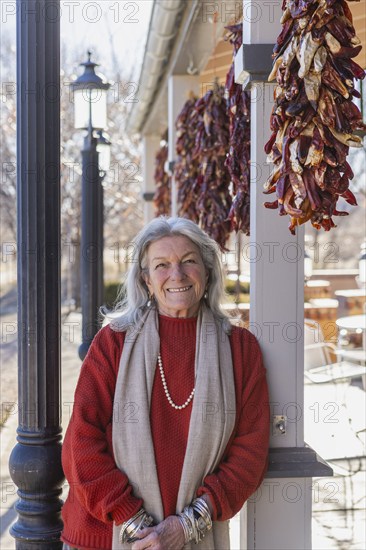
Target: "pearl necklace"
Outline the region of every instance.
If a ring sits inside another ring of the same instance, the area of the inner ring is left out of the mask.
[[[174,409],[179,410],[186,408],[191,401],[192,401],[195,391],[195,387],[194,387],[186,401],[181,405],[179,405],[175,404],[170,395],[167,385],[163,368],[162,361],[160,353],[159,353],[158,357],[158,361],[159,369],[163,386],[165,393],[166,396],[169,403]]]

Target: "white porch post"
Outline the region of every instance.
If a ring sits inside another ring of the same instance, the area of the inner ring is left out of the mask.
[[[143,137],[142,169],[143,181],[144,215],[144,224],[148,223],[154,216],[154,209],[152,200],[155,190],[154,176],[155,166],[155,156],[160,146],[160,136],[152,134],[148,134]]]
[[[175,122],[185,102],[187,101],[190,91],[199,96],[199,77],[187,75],[173,75],[169,77],[168,86],[168,157],[169,167],[172,172],[176,154],[175,152],[176,134]],[[172,203],[171,216],[177,216],[177,191],[174,179],[172,175]]]
[[[257,82],[250,87],[253,98],[251,116],[252,169],[251,178],[251,218],[250,259],[251,263],[250,328],[259,339],[267,370],[270,390],[271,418],[284,415],[285,433],[273,430],[269,447],[279,450],[279,460],[285,464],[288,459],[286,448],[304,448],[303,423],[303,325],[304,309],[303,228],[298,229],[295,237],[288,230],[288,217],[279,217],[278,211],[266,210],[263,206],[264,200],[271,200],[262,194],[262,185],[269,172],[263,148],[269,134],[269,121],[274,86]],[[260,489],[248,502],[248,549],[296,549],[303,550],[311,548],[311,478],[303,477],[292,478],[289,471],[285,478],[266,477]]]
[[[304,227],[298,228],[296,236],[292,236],[288,229],[289,217],[279,217],[277,210],[268,210],[263,207],[263,202],[275,200],[275,195],[263,195],[263,185],[272,167],[266,163],[264,145],[270,135],[269,121],[273,102],[273,85],[266,82],[271,66],[271,50],[280,31],[281,1],[256,2],[243,0],[243,45],[236,58],[236,80],[247,85],[251,92],[251,213],[249,257],[251,263],[250,284],[250,329],[259,339],[267,370],[270,393],[271,417],[273,424],[270,446],[270,462],[267,475],[258,491],[249,499],[247,507],[247,532],[241,535],[241,548],[264,550],[303,550],[311,548],[311,476],[324,474],[327,466],[317,461],[318,457],[312,450],[304,447],[303,370],[304,269],[303,264]],[[283,419],[284,434],[280,424]]]

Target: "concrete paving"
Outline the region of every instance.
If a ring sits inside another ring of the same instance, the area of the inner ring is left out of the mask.
[[[308,384],[305,388],[304,412],[306,441],[325,459],[330,460],[335,472],[335,477],[314,479],[312,500],[313,508],[313,550],[360,550],[366,548],[365,497],[365,414],[366,409],[365,392],[359,384],[352,385],[339,382],[334,384]],[[16,489],[9,475],[8,466],[9,455],[16,442],[17,414],[15,401],[8,418],[0,433],[1,450],[0,463],[1,497],[0,518],[0,550],[11,550],[15,548],[14,540],[9,533],[9,527],[16,517],[14,506],[17,498]],[[79,313],[72,312],[62,322],[62,422],[65,431],[70,417],[74,392],[81,365],[77,352],[80,341],[81,317]],[[16,354],[11,357],[8,353],[6,363],[0,363],[1,370],[6,369],[8,374],[1,378],[2,383],[0,389],[1,403],[11,402],[9,384],[14,385],[17,367]],[[231,521],[232,550],[239,550],[239,516]],[[13,311],[7,311],[6,323],[14,322],[16,318]],[[7,342],[1,341],[0,352],[5,349],[3,344],[8,344],[7,351],[11,346],[11,338]],[[6,317],[0,317],[3,324]],[[10,381],[4,386],[5,379]]]

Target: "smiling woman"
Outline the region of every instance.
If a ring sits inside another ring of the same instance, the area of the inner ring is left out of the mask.
[[[146,255],[147,266],[143,273],[143,277],[150,292],[151,297],[157,301],[159,313],[173,317],[192,317],[198,313],[200,302],[204,294],[208,278],[208,274],[203,263],[199,249],[194,243],[184,236],[173,236],[163,238],[151,244]]]
[[[223,274],[216,243],[191,221],[179,218],[158,218],[149,223],[136,237],[133,263],[124,286],[124,299],[116,310],[121,314],[96,335],[83,364],[75,396],[73,414],[65,439],[63,450],[63,468],[72,489],[63,509],[64,529],[62,538],[65,543],[77,549],[97,548],[101,550],[188,549],[198,546],[203,550],[230,549],[228,520],[236,514],[262,481],[266,469],[269,432],[268,396],[265,373],[258,344],[253,335],[245,329],[232,326],[220,306],[223,295]]]

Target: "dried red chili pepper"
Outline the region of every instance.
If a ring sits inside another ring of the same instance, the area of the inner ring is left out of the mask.
[[[242,43],[242,23],[225,28],[231,33],[224,39],[229,40],[233,47],[233,61],[226,79],[226,92],[228,100],[229,128],[229,149],[225,164],[229,172],[233,187],[233,194],[234,198],[228,216],[231,223],[231,228],[237,231],[241,231],[248,236],[250,231],[250,97],[248,93],[243,90],[241,85],[235,83],[234,78],[234,58]]]
[[[168,136],[167,130],[165,134],[162,138],[161,147],[157,152],[155,158],[155,166],[154,179],[156,187],[155,193],[153,199],[155,210],[155,216],[164,215],[169,215],[171,208],[171,179],[169,175],[165,170],[165,164],[168,158],[168,146],[167,142]]]
[[[201,184],[199,168],[199,163],[197,159],[193,160],[192,155],[196,137],[196,129],[191,121],[194,108],[198,98],[191,94],[189,98],[186,102],[176,121],[177,140],[176,141],[176,152],[177,156],[174,168],[174,176],[177,187],[178,212],[180,216],[188,218],[198,223],[200,214],[197,207]]]
[[[197,222],[220,246],[224,250],[230,231],[230,223],[228,216],[232,201],[230,193],[230,175],[225,166],[225,161],[229,146],[229,134],[227,108],[227,103],[224,94],[224,87],[215,84],[212,90],[210,90],[200,99],[192,98],[187,101],[176,122],[178,136],[176,145],[177,159],[174,169],[174,176],[178,189],[178,196],[179,214]]]
[[[206,93],[203,99],[203,110],[200,104],[197,113],[197,123],[194,128],[201,130],[199,143],[196,138],[195,154],[199,160],[202,179],[201,191],[198,203],[198,208],[200,212],[200,223],[202,227],[220,246],[223,251],[230,233],[231,225],[228,217],[232,202],[230,191],[230,175],[225,165],[225,161],[229,148],[229,131],[227,109],[227,101],[225,97],[225,88],[217,83]]]
[[[297,226],[310,220],[314,227],[328,231],[335,226],[332,215],[348,215],[337,208],[339,196],[354,206],[357,202],[349,187],[349,182],[353,177],[353,173],[346,159],[350,146],[361,147],[361,139],[352,132],[365,128],[360,111],[351,99],[359,96],[354,84],[354,78],[363,79],[365,75],[364,70],[351,59],[359,54],[361,47],[353,26],[351,13],[345,0],[285,0],[282,5],[284,12],[281,21],[283,27],[274,49],[275,64],[269,79],[276,78],[278,85],[275,90],[275,102],[270,122],[272,134],[264,149],[274,164],[274,173],[265,184],[265,193],[277,191],[279,215],[289,214],[291,218],[289,229],[294,233]],[[264,203],[267,208],[276,208],[275,203]]]

